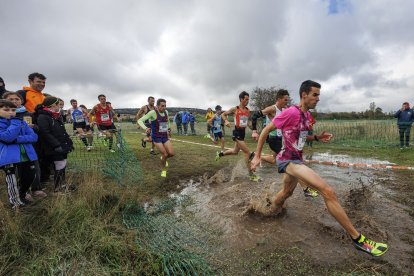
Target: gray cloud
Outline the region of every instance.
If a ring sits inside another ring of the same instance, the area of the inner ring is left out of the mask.
[[[47,1],[25,0],[4,2],[0,11],[0,23],[2,27],[2,41],[0,45],[1,75],[5,80],[9,89],[19,89],[26,84],[27,75],[37,70],[48,76],[46,92],[53,92],[68,100],[73,97],[90,106],[95,103],[98,93],[105,93],[116,107],[140,107],[149,95],[166,98],[169,106],[186,106],[205,107],[220,104],[226,108],[238,102],[237,96],[240,91],[260,87],[280,86],[287,87],[298,101],[296,93],[301,81],[309,79],[320,81],[326,90],[319,107],[342,111],[362,109],[361,103],[374,101],[386,111],[409,99],[414,82],[414,74],[406,70],[413,62],[414,38],[410,34],[414,24],[414,19],[410,14],[414,7],[414,2],[399,0],[392,2],[392,9],[389,1],[341,1],[334,9],[331,1],[217,1],[113,1]],[[393,98],[388,97],[393,90]]]

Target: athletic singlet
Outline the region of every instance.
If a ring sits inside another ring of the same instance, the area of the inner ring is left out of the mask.
[[[77,108],[75,109],[71,109],[71,114],[72,122],[75,123],[81,123],[85,122],[85,117],[81,109]]]
[[[246,107],[246,111],[242,111],[238,105],[236,108],[236,110],[234,120],[236,130],[237,129],[244,129],[247,127],[248,119],[250,114],[250,110]]]
[[[266,126],[277,116],[281,113],[283,109],[281,110],[280,111],[276,105],[274,105],[275,109],[275,115],[271,120],[266,114],[266,123],[265,121]],[[275,136],[282,138],[282,131],[279,129],[275,129],[269,133],[269,137],[277,137]]]
[[[215,114],[212,120],[213,127],[216,129],[213,129],[213,133],[218,133],[222,131],[221,128],[222,119],[220,115]]]
[[[97,105],[96,117],[96,123],[99,125],[106,126],[110,126],[112,125],[111,110],[111,105],[107,104],[105,108],[104,108],[99,104]]]
[[[310,112],[305,112],[307,113],[302,112],[298,106],[293,106],[287,109],[286,109],[278,116],[273,119],[273,124],[278,128],[282,129],[283,141],[283,147],[276,158],[280,161],[295,160],[303,160],[302,157],[303,147],[304,147],[310,126]]]
[[[168,115],[166,111],[164,114],[164,116],[160,116],[162,115],[156,110],[155,110],[157,117],[157,119],[153,121],[151,121],[151,132],[153,137],[160,138],[164,138],[168,137]]]

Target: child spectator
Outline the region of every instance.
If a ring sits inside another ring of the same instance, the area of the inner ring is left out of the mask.
[[[49,96],[43,100],[43,103],[36,108],[37,122],[39,129],[39,140],[46,156],[49,160],[53,161],[55,170],[54,177],[54,186],[55,192],[66,192],[68,187],[65,184],[65,172],[67,161],[67,156],[73,149],[73,144],[66,130],[60,113],[59,100],[57,97]]]
[[[38,159],[32,144],[36,142],[38,137],[34,132],[27,124],[27,123],[16,117],[16,105],[9,101],[5,100],[0,100],[0,167],[6,172],[6,181],[8,188],[9,201],[15,211],[18,211],[19,207],[28,203],[24,197],[20,198],[19,194],[25,195],[36,176],[36,170],[33,162]],[[23,171],[20,191],[18,191],[16,177],[16,165]]]
[[[38,125],[33,124],[31,115],[22,104],[23,101],[20,94],[16,92],[6,92],[3,96],[4,99],[9,101],[16,105],[16,117],[26,122],[30,128],[32,128],[37,135],[38,133]],[[34,164],[36,171],[35,177],[31,185],[31,190],[33,194],[38,197],[45,197],[48,195],[42,191],[42,188],[40,184],[40,170],[38,160],[35,160]],[[20,196],[22,199],[24,198],[29,201],[33,201],[31,195],[29,194],[24,186],[25,184],[21,182],[21,180],[25,178],[26,170],[25,164],[21,169],[21,164],[17,164],[17,170],[18,178],[20,181],[19,186],[20,188]]]

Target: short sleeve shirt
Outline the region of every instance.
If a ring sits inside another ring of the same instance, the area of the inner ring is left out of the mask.
[[[277,156],[277,160],[281,162],[289,160],[299,160],[303,161],[302,155],[307,136],[310,129],[310,113],[308,112],[304,113],[298,106],[293,106],[286,109],[273,119],[272,122],[276,128],[282,130],[283,142],[283,147]]]

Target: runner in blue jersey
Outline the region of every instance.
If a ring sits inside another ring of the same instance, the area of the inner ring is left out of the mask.
[[[216,105],[215,109],[216,112],[213,117],[208,120],[208,123],[211,128],[214,137],[211,138],[214,144],[218,144],[218,143],[220,139],[221,151],[222,152],[217,151],[215,159],[217,162],[220,158],[220,153],[223,154],[224,150],[224,146],[225,142],[222,131],[222,121],[223,121],[221,117],[222,109],[220,105]]]
[[[77,99],[71,99],[70,102],[72,107],[67,111],[67,120],[73,122],[73,129],[76,130],[77,135],[81,140],[85,146],[88,152],[92,149],[93,134],[90,127],[87,117],[88,115],[87,111],[80,107],[78,107]]]

